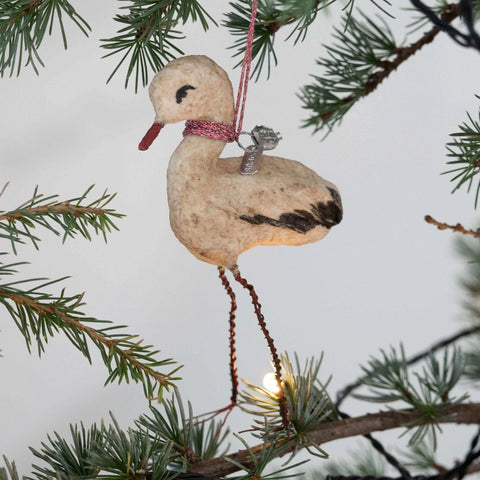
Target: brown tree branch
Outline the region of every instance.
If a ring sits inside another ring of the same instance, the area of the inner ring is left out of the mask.
[[[480,462],[478,462],[471,465],[467,468],[467,472],[465,473],[471,474],[475,473],[480,472]]]
[[[339,100],[338,105],[344,105],[355,101],[371,93],[394,71],[404,62],[416,53],[422,48],[433,41],[440,31],[437,27],[433,27],[423,35],[420,39],[408,46],[398,48],[394,59],[390,61],[384,61],[379,64],[378,69],[370,74],[364,90],[356,94],[352,94],[344,98]],[[450,23],[460,15],[460,8],[458,4],[447,4],[441,15],[441,19],[446,23]],[[322,121],[327,121],[335,112],[339,108],[337,107],[321,115]]]
[[[459,222],[455,225],[449,225],[445,223],[440,222],[436,220],[429,215],[425,215],[425,221],[436,226],[440,230],[444,230],[448,229],[464,234],[473,236],[480,239],[480,227],[476,230],[471,230],[465,229]]]
[[[410,409],[403,412],[386,411],[332,422],[320,425],[310,432],[309,437],[310,441],[320,445],[334,440],[402,427],[407,423],[414,422],[418,419],[418,412]],[[252,466],[249,450],[242,450],[228,456],[199,462],[192,466],[190,471],[216,477],[222,477],[239,470],[237,466],[227,460],[229,458],[246,467]],[[480,403],[473,404],[462,404],[453,406],[445,410],[445,417],[437,419],[439,423],[473,424],[480,424]],[[250,449],[254,455],[260,453],[264,445],[258,445]]]
[[[71,205],[69,201],[66,201],[61,203],[53,205],[48,205],[24,209],[12,213],[0,214],[0,221],[14,221],[26,216],[35,215],[48,215],[53,213],[62,214],[70,214],[74,216],[78,216],[81,214],[85,214],[104,215],[106,211],[100,208],[76,206],[77,205]]]
[[[18,20],[36,10],[40,7],[44,0],[33,0],[20,8],[18,12],[11,15],[9,21],[4,25],[0,29],[0,31],[7,29],[11,25]]]

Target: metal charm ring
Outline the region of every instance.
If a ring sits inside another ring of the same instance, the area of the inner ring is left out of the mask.
[[[237,143],[240,148],[245,151],[249,151],[249,148],[251,148],[252,145],[248,146],[248,147],[244,147],[241,143],[239,139],[241,135],[248,135],[251,139],[253,142],[253,146],[257,145],[257,143],[252,133],[251,132],[243,131],[241,133],[240,131],[237,141]]]

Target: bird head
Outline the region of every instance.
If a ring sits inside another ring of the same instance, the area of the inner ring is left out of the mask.
[[[165,124],[191,120],[201,120],[229,124],[233,123],[233,91],[231,83],[226,72],[207,56],[193,55],[179,58],[168,63],[153,79],[149,88],[149,93],[155,112],[155,122],[145,136],[139,146],[139,150],[146,150],[153,141]]]

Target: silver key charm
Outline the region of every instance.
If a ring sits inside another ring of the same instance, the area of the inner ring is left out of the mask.
[[[260,145],[251,145],[244,149],[245,151],[239,170],[240,174],[247,175],[255,174],[258,171],[263,155],[264,148]]]
[[[272,129],[264,126],[257,126],[250,132],[242,132],[241,134],[249,135],[253,143],[247,147],[244,147],[239,141],[238,144],[245,152],[239,169],[239,173],[245,175],[249,175],[257,173],[262,159],[264,150],[272,150],[278,145],[279,141],[282,137]]]

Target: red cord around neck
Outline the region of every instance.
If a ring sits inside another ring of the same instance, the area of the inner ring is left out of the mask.
[[[194,121],[188,120],[185,125],[185,129],[183,132],[183,136],[192,135],[202,136],[202,137],[230,142],[235,141],[238,137],[233,126],[216,122],[208,121]]]
[[[247,38],[244,58],[243,60],[239,86],[235,105],[233,125],[229,125],[208,121],[187,121],[183,135],[196,135],[208,138],[232,142],[237,140],[242,128],[251,66],[253,41],[255,22],[258,5],[258,0],[252,0],[252,10],[250,23]]]

